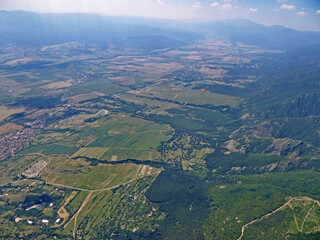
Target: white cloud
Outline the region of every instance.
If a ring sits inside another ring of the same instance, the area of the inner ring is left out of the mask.
[[[300,11],[296,14],[300,16],[304,16],[308,15],[308,13],[303,11]]]
[[[228,3],[223,4],[221,5],[217,2],[213,2],[215,3],[211,3],[210,6],[213,7],[217,7],[221,10],[230,10],[232,7],[232,5]]]
[[[259,10],[256,8],[251,8],[247,11],[252,12],[257,12]]]
[[[194,8],[198,8],[196,9],[203,8],[202,3],[197,1],[198,2],[196,2],[191,6]]]
[[[284,3],[288,2],[288,0],[277,0],[278,3]]]
[[[165,2],[161,0],[157,0],[156,2],[161,5],[165,5]]]
[[[292,5],[282,4],[280,7],[280,9],[290,10],[294,10],[295,8],[296,7]]]
[[[228,10],[232,8],[232,5],[228,3],[224,4],[219,8],[222,10]]]
[[[234,0],[222,0],[225,2],[232,2]]]
[[[320,15],[320,10],[317,10],[316,13],[318,15]]]
[[[211,3],[210,6],[213,7],[218,7],[219,5],[219,3],[217,2],[213,2],[215,3]]]

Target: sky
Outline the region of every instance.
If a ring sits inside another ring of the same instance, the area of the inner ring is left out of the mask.
[[[228,19],[242,18],[266,25],[281,25],[292,28],[302,30],[311,30],[320,31],[320,0],[0,0],[0,10],[24,10],[44,13],[45,12],[52,12],[61,13],[68,12],[95,13],[112,15],[131,16],[185,20],[202,20],[206,21]]]

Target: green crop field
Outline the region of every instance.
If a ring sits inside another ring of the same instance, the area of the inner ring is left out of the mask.
[[[135,149],[131,148],[127,149],[123,148],[111,148],[106,152],[105,152],[101,159],[103,159],[111,161],[130,159],[143,160],[152,160],[158,157],[159,155],[159,153],[155,150]]]
[[[81,156],[84,157],[100,159],[108,149],[109,148],[92,147],[88,147],[90,148],[82,148],[71,156],[73,158]]]
[[[57,144],[47,144],[43,145],[40,145],[26,149],[20,152],[20,154],[40,153],[41,153],[48,156],[53,155],[70,155],[70,156],[75,153],[78,149],[75,147],[66,146]]]
[[[127,182],[134,178],[153,174],[159,170],[150,166],[151,170],[145,171],[140,175],[142,169],[140,165],[130,163],[116,164],[99,164],[95,166],[89,165],[84,159],[52,158],[49,165],[44,173],[42,174],[41,178],[52,184],[58,184],[88,190],[92,190],[103,189],[117,186]]]
[[[206,105],[225,106],[230,105],[228,106],[236,107],[240,103],[240,99],[236,97],[207,91],[204,93],[199,90],[191,90],[187,89],[179,90],[175,90],[164,88],[154,87],[149,91],[145,93],[161,98],[167,99],[173,101],[177,101],[183,104],[187,104],[187,103],[199,105]]]
[[[162,141],[166,141],[170,138],[167,136],[162,135],[159,130],[147,130],[147,131],[132,133],[128,133],[109,135],[106,136],[98,139],[89,144],[87,147],[102,147],[106,148],[110,147],[125,148],[130,148],[135,149],[146,150],[150,148],[156,148]]]

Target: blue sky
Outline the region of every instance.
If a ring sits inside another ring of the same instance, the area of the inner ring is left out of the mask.
[[[320,31],[320,0],[0,0],[0,9],[7,10],[24,10],[40,12],[90,12],[107,14],[112,15],[119,15],[175,19],[221,20],[222,19],[245,18],[266,25],[282,25],[301,30],[315,30]]]

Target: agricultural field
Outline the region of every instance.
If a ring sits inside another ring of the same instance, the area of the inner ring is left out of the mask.
[[[25,108],[9,108],[5,106],[0,106],[0,122],[7,118],[8,117],[14,114],[21,113],[25,111]]]
[[[102,159],[110,161],[119,161],[129,159],[133,159],[145,161],[148,160],[154,160],[158,158],[159,157],[159,153],[155,150],[145,149],[123,148],[119,147],[121,148],[109,148],[109,150],[103,154]]]
[[[101,158],[108,149],[109,148],[95,147],[86,148],[82,148],[80,149],[70,157],[74,158],[79,157],[79,156],[98,159],[102,159]]]
[[[146,96],[156,97],[164,99],[167,99],[171,101],[178,102],[182,104],[208,105],[221,106],[227,106],[236,107],[240,103],[240,99],[236,97],[207,91],[204,92],[200,90],[192,90],[184,88],[176,87],[169,88],[161,87],[155,87],[151,88],[141,89],[137,95]]]
[[[61,88],[70,87],[73,83],[72,78],[71,80],[63,81],[62,81],[51,83],[42,87],[42,88],[49,89],[57,89]]]
[[[37,153],[42,154],[47,156],[54,155],[71,155],[78,150],[77,148],[70,146],[63,145],[57,144],[43,144],[45,145],[40,145],[28,148],[19,152],[20,155],[31,154],[35,154]]]
[[[50,159],[48,165],[44,171],[42,171],[41,179],[51,184],[58,186],[67,186],[75,189],[92,190],[106,189],[114,187],[144,176],[152,175],[160,171],[160,169],[149,166],[139,165],[131,163],[107,164],[100,164],[93,166],[88,163],[84,158],[79,158],[75,159],[71,158],[55,157]]]
[[[148,149],[157,147],[160,142],[163,141],[168,140],[168,137],[165,136],[160,133],[160,130],[152,130],[148,131],[139,132],[130,134],[129,133],[109,135],[105,137],[97,139],[97,140],[89,144],[88,147],[110,147],[125,148],[129,148],[141,150],[146,150]]]
[[[23,128],[23,126],[12,123],[7,123],[5,124],[0,126],[0,135],[4,133],[7,133],[8,132],[22,130]]]

